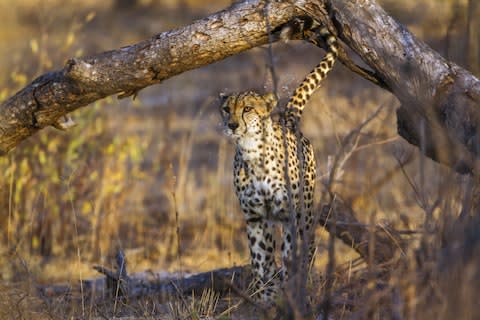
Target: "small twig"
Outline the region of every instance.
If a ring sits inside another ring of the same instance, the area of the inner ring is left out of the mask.
[[[93,269],[100,273],[104,275],[108,278],[113,279],[117,281],[119,280],[118,275],[118,274],[102,266],[95,265],[94,267],[93,265]]]
[[[118,297],[129,297],[129,289],[130,277],[128,276],[126,264],[127,264],[123,251],[119,250],[116,255],[117,271],[112,271],[102,266],[94,266],[93,269],[100,273],[104,274],[106,277],[106,282],[107,286],[106,289],[108,289],[112,297],[114,297],[115,301],[114,309],[115,309]],[[83,282],[80,283],[83,284]]]
[[[262,305],[258,303],[249,295],[235,285],[233,281],[229,280],[224,279],[226,278],[219,277],[218,280],[223,284],[230,289],[237,295],[243,299],[244,300],[240,302],[235,306],[231,307],[227,310],[226,310],[221,314],[218,316],[220,317],[224,314],[228,313],[232,308],[237,307],[241,304],[241,303],[246,302],[258,308],[263,312],[265,313],[269,310]]]
[[[278,78],[275,71],[274,58],[273,53],[273,49],[272,45],[274,41],[274,37],[269,20],[269,9],[270,1],[267,1],[267,5],[265,5],[263,12],[265,18],[266,24],[266,31],[269,39],[267,48],[269,64],[268,65],[268,69],[271,75],[272,80],[273,92],[277,98],[278,100]]]
[[[327,180],[324,184],[326,189],[328,193],[333,194],[333,184],[336,179],[336,174],[338,169],[343,167],[346,162],[351,156],[358,145],[358,139],[359,135],[364,127],[368,125],[371,121],[377,117],[380,112],[385,106],[381,105],[361,123],[355,128],[348,133],[342,140],[340,148],[334,158],[334,161],[329,171],[329,176]],[[347,151],[347,146],[350,145],[352,140],[354,141],[351,148]],[[340,156],[344,154],[344,157]]]
[[[332,291],[334,279],[335,261],[335,241],[337,217],[336,211],[330,210],[332,218],[332,225],[329,231],[328,254],[328,261],[326,271],[326,277],[325,292],[323,300],[320,306],[323,318],[327,320],[331,309],[331,305]],[[331,204],[336,201],[336,197],[334,196],[329,204]],[[330,205],[331,210],[333,206]]]

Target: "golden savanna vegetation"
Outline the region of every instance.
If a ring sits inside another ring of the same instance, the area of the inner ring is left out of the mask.
[[[269,66],[273,63],[280,97],[287,98],[308,71],[318,63],[324,52],[308,44],[292,41],[273,45],[273,61],[265,48],[257,48],[206,67],[187,72],[141,91],[135,100],[110,97],[78,110],[71,115],[78,124],[67,132],[46,128],[0,159],[0,271],[0,319],[91,319],[95,317],[142,316],[149,318],[201,318],[221,314],[224,309],[211,291],[180,306],[175,304],[157,305],[153,298],[118,307],[88,304],[67,298],[53,301],[39,297],[36,286],[54,283],[78,284],[79,280],[98,276],[92,268],[94,264],[110,266],[118,248],[124,250],[131,272],[150,270],[197,272],[249,263],[249,255],[242,214],[233,191],[232,174],[233,148],[222,134],[217,97],[218,93],[253,89],[261,91],[273,90]],[[334,159],[340,157],[341,167],[332,188],[353,207],[362,222],[387,224],[408,232],[404,235],[413,245],[403,254],[404,264],[391,284],[403,299],[400,319],[429,319],[433,315],[441,319],[473,319],[479,313],[470,297],[478,295],[479,259],[474,263],[455,252],[445,259],[465,258],[458,268],[464,276],[445,280],[440,271],[420,281],[418,275],[438,262],[442,236],[469,201],[471,179],[456,174],[422,156],[419,151],[397,136],[395,110],[399,103],[392,95],[369,83],[338,64],[308,105],[302,120],[302,130],[314,146],[318,163],[318,194]],[[181,26],[228,6],[231,1],[165,0],[65,0],[24,0],[15,2],[2,0],[0,4],[0,101],[4,101],[36,77],[50,70],[60,69],[68,58],[96,53],[134,43],[166,30]],[[382,0],[386,10],[441,54],[479,75],[478,41],[467,41],[468,0]],[[335,285],[347,287],[349,280],[367,272],[365,264],[356,264],[357,254],[339,242],[336,248],[336,263],[339,269]],[[337,319],[348,319],[353,314],[362,319],[382,319],[388,307],[379,294],[369,300],[376,306],[367,314],[346,307],[338,311]],[[319,228],[318,255],[314,272],[324,274],[327,257],[328,235]],[[363,128],[355,141],[341,154],[343,139],[377,110],[377,115]],[[463,233],[472,236],[473,256],[480,251],[478,235],[468,230]],[[221,315],[226,319],[243,317],[233,311]],[[424,261],[421,268],[414,261]]]

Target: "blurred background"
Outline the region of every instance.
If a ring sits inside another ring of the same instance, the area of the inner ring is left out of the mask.
[[[71,115],[78,125],[67,132],[46,128],[20,145],[0,160],[0,252],[0,312],[11,312],[13,303],[18,302],[15,310],[26,315],[43,310],[30,291],[38,284],[61,282],[76,284],[78,280],[96,276],[92,264],[110,265],[112,256],[119,247],[125,250],[131,272],[147,270],[187,271],[194,272],[249,263],[243,218],[232,188],[233,147],[222,134],[216,98],[219,92],[232,92],[253,89],[261,91],[272,90],[268,53],[264,47],[254,49],[208,66],[187,72],[141,91],[135,100],[110,97],[76,111]],[[443,194],[445,185],[454,186],[451,190],[450,212],[458,212],[465,189],[465,179],[420,156],[417,150],[396,135],[395,109],[400,103],[391,95],[338,65],[309,103],[302,121],[303,131],[315,147],[319,173],[317,193],[321,192],[328,166],[339,152],[343,138],[379,109],[378,114],[366,125],[343,159],[341,170],[334,184],[334,190],[350,203],[363,222],[382,221],[402,229],[416,230],[424,221],[427,207]],[[0,0],[0,102],[5,100],[45,71],[60,69],[68,58],[89,55],[135,43],[167,30],[182,26],[230,5],[231,1],[165,0],[21,0],[16,2]],[[445,57],[479,75],[479,7],[474,0],[379,0],[384,9]],[[317,64],[324,54],[321,50],[308,44],[295,41],[286,44],[273,44],[273,64],[279,81],[278,94],[286,99],[306,73]],[[347,263],[356,257],[352,250],[341,246],[337,251],[338,263]],[[326,249],[326,235],[319,229],[319,251]],[[319,255],[317,262],[319,269],[324,266],[326,259]]]

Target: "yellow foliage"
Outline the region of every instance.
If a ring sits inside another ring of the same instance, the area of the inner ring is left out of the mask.
[[[91,21],[95,18],[96,14],[96,12],[92,11],[90,12],[86,15],[84,22],[85,21],[87,23]]]
[[[5,100],[10,96],[10,91],[6,88],[4,88],[0,90],[0,101],[4,101]]]
[[[46,163],[46,156],[44,151],[43,150],[39,150],[38,155],[38,159],[40,163],[40,164],[45,165]]]
[[[81,212],[84,214],[90,214],[88,213],[92,212],[93,208],[91,203],[87,201],[85,201],[85,203],[84,201],[82,205]]]
[[[79,49],[75,51],[74,56],[76,57],[80,57],[84,55],[84,51],[83,49]]]
[[[74,42],[75,40],[75,34],[73,32],[69,32],[67,35],[66,40],[64,46],[65,49],[69,48]]]
[[[27,84],[27,79],[28,79],[26,75],[22,73],[12,72],[11,75],[11,79],[19,86],[25,86],[26,82]]]
[[[39,45],[37,39],[31,39],[30,42],[30,47],[33,54],[37,54],[39,50]]]

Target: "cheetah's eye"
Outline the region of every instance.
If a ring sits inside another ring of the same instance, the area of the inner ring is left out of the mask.
[[[228,114],[230,113],[230,111],[229,107],[223,107],[223,111]]]
[[[249,106],[245,106],[244,108],[244,112],[249,112],[253,110],[253,107]]]

